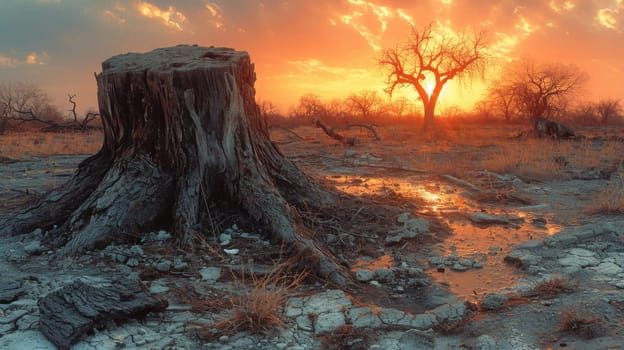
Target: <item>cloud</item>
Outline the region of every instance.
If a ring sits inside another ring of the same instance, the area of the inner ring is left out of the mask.
[[[168,27],[179,31],[183,31],[182,24],[187,21],[187,17],[181,12],[176,10],[171,6],[164,10],[157,6],[150,3],[146,1],[139,1],[136,5],[138,12],[143,16],[148,18],[152,18],[159,19],[164,25]]]
[[[606,28],[618,31],[620,31],[618,25],[624,18],[624,11],[620,11],[624,9],[624,1],[618,0],[617,4],[615,9],[609,8],[602,8],[598,10],[595,18],[598,23]]]
[[[24,65],[45,65],[48,59],[48,55],[45,51],[40,53],[32,52],[27,53],[22,55],[17,54],[14,50],[10,50],[9,53],[4,55],[0,54],[0,67],[16,68],[16,67]]]
[[[215,28],[220,29],[224,27],[224,25],[221,6],[215,2],[211,2],[206,4],[205,7],[208,11],[210,18],[210,22]]]

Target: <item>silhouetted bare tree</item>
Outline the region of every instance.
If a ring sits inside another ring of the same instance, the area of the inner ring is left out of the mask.
[[[507,85],[513,92],[520,115],[526,118],[552,117],[558,112],[564,109],[570,97],[581,91],[588,79],[588,75],[575,66],[551,63],[537,64],[529,60],[525,60],[514,66],[505,74],[509,80]]]
[[[367,90],[352,94],[346,98],[345,103],[351,114],[361,120],[367,120],[372,116],[380,114],[384,108],[384,102],[380,96],[374,91]]]
[[[595,105],[595,109],[601,123],[606,124],[613,121],[613,120],[622,116],[623,108],[622,110],[621,100],[612,98],[608,98],[597,102]]]
[[[432,129],[434,125],[435,108],[442,89],[449,80],[456,78],[461,79],[477,74],[483,74],[485,65],[484,54],[485,47],[483,34],[454,34],[447,31],[435,31],[431,24],[419,30],[412,27],[412,35],[408,43],[400,47],[384,50],[379,61],[380,65],[387,70],[387,93],[392,94],[396,87],[405,86],[411,86],[416,90],[424,108],[424,130]],[[428,83],[433,86],[430,94],[426,88]]]

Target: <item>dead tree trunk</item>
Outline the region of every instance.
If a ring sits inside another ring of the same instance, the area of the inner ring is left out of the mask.
[[[204,204],[213,200],[227,200],[240,207],[276,236],[317,258],[321,275],[342,283],[343,272],[334,264],[330,254],[320,248],[298,220],[297,207],[317,207],[335,204],[336,198],[334,194],[323,189],[282,156],[271,142],[255,101],[255,71],[247,53],[223,48],[209,48],[193,46],[177,46],[140,54],[131,53],[110,58],[102,64],[103,70],[97,77],[99,107],[105,135],[102,149],[94,156],[84,161],[71,181],[49,195],[36,206],[20,213],[0,231],[0,235],[24,233],[39,227],[46,229],[59,225],[51,231],[68,254],[99,247],[114,241],[120,241],[157,228],[170,229],[181,243],[189,243],[200,229],[200,217],[207,209]]]

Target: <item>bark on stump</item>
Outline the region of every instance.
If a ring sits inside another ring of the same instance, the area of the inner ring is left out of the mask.
[[[283,156],[271,142],[255,101],[255,71],[247,53],[230,49],[181,45],[140,54],[133,53],[115,56],[102,63],[102,73],[97,74],[98,99],[105,137],[102,149],[95,155],[82,162],[74,177],[35,206],[20,213],[0,230],[0,235],[26,233],[37,228],[49,229],[58,224],[52,235],[61,238],[65,253],[73,253],[102,246],[150,230],[161,228],[170,229],[180,241],[189,243],[198,231],[201,217],[206,211],[205,203],[215,199],[231,201],[274,234],[317,260],[320,274],[342,284],[346,273],[337,266],[330,254],[320,247],[300,223],[296,208],[335,205],[337,196],[319,186]]]

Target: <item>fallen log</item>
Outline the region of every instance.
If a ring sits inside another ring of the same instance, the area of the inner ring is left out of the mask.
[[[340,130],[353,128],[360,127],[358,128],[363,128],[368,130],[372,133],[374,138],[378,141],[381,140],[377,132],[374,128],[374,125],[362,124],[351,124],[341,127],[336,127],[333,129],[340,129]]]
[[[335,131],[334,129],[330,127],[321,120],[319,118],[315,118],[314,123],[317,128],[321,128],[328,136],[348,146],[352,146],[356,144],[356,139],[352,137],[346,137],[336,132]]]

